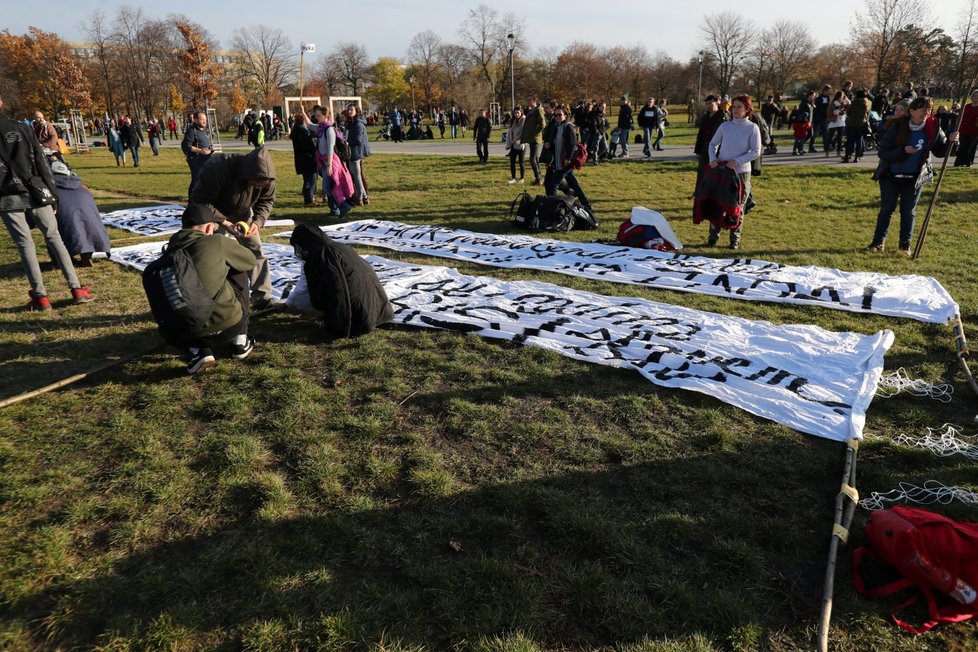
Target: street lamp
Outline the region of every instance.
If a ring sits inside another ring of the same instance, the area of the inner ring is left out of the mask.
[[[703,98],[701,92],[704,57],[705,53],[701,49],[698,53],[697,59],[699,66],[699,74],[697,90],[697,102],[701,102]]]
[[[413,84],[414,84],[414,76],[409,76],[409,82],[411,90],[412,98],[412,110],[416,112],[415,96]]]
[[[515,109],[516,105],[515,102],[515,86],[514,75],[513,58],[516,38],[513,33],[509,33],[506,38],[507,38],[509,55],[509,60],[511,72],[511,110]]]

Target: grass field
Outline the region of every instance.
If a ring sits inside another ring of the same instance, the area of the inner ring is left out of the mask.
[[[699,394],[659,388],[632,373],[572,361],[540,350],[453,333],[386,327],[358,340],[323,343],[320,324],[277,313],[254,321],[258,350],[242,364],[223,359],[213,372],[188,378],[176,350],[160,349],[62,390],[0,410],[0,647],[7,649],[194,650],[382,649],[387,650],[813,650],[834,505],[845,446],[797,433]],[[866,169],[768,166],[754,187],[759,206],[748,218],[740,255],[786,263],[935,276],[959,302],[970,341],[978,341],[974,171],[949,170],[922,258],[915,263],[895,252],[867,255],[879,194]],[[956,388],[951,404],[905,396],[873,402],[860,455],[858,486],[863,495],[929,479],[974,487],[976,466],[959,457],[943,459],[895,445],[892,437],[951,422],[974,432],[975,398],[964,385],[948,327],[805,307],[744,302],[616,285],[552,274],[460,266],[464,273],[543,280],[607,294],[635,296],[748,318],[870,333],[889,327],[897,335],[885,367]],[[74,307],[57,272],[44,276],[56,310],[43,315],[20,312],[28,287],[12,242],[0,238],[0,399],[36,388],[159,343],[135,272],[104,262],[82,273],[98,301]],[[504,158],[484,167],[467,158],[377,155],[365,162],[372,202],[350,215],[503,233],[513,191]],[[723,256],[729,251],[704,249],[705,229],[689,220],[693,165],[631,161],[586,169],[579,177],[603,223],[600,232],[569,232],[568,240],[611,239],[633,205],[663,211],[691,253]],[[862,598],[851,589],[849,548],[841,548],[831,638],[833,650],[974,650],[978,645],[974,623],[959,623],[923,637],[906,636],[888,620],[894,600]],[[107,152],[69,158],[106,210],[182,200],[189,176],[176,150],[165,150],[138,170],[115,168]],[[289,153],[275,152],[280,182],[274,217],[326,225],[322,210],[303,208]],[[958,502],[938,511],[976,521],[978,511]],[[867,512],[858,511],[852,542],[858,545]],[[444,261],[373,251],[390,258],[439,264]],[[122,231],[110,232],[120,246],[141,241]]]

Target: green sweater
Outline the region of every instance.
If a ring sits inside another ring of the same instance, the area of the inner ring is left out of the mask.
[[[239,322],[242,317],[242,309],[232,287],[227,280],[228,274],[236,272],[249,272],[256,266],[257,260],[253,253],[238,243],[235,239],[216,234],[208,235],[195,229],[185,228],[173,235],[169,241],[168,246],[171,252],[186,248],[193,262],[204,289],[215,299],[216,304],[214,312],[206,328],[207,333],[214,333],[230,327]]]

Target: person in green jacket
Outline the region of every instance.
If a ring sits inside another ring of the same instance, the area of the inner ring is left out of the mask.
[[[255,340],[246,333],[250,314],[249,287],[249,274],[258,262],[253,253],[233,239],[216,233],[221,217],[200,204],[190,204],[182,216],[182,228],[170,238],[167,251],[173,253],[186,248],[204,289],[215,301],[213,313],[200,334],[193,334],[179,341],[169,341],[175,345],[188,347],[190,358],[186,368],[190,375],[216,365],[212,348],[224,344],[231,344],[232,358],[240,360],[248,357],[255,347]]]

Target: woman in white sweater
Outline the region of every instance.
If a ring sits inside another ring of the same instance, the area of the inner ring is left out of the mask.
[[[513,111],[511,124],[506,136],[506,146],[510,160],[511,180],[507,183],[512,184],[524,182],[524,167],[525,147],[521,139],[522,132],[525,121],[525,117],[520,107],[515,107]],[[518,180],[516,176],[516,166],[518,160],[520,174]]]
[[[740,95],[733,99],[731,109],[732,119],[721,124],[709,144],[710,167],[715,168],[722,164],[735,171],[744,187],[743,196],[745,200],[751,193],[751,162],[761,154],[761,139],[759,129],[750,119],[753,112],[750,96]],[[736,229],[730,230],[730,248],[739,249],[743,225],[743,219]],[[711,225],[707,246],[715,246],[719,238],[720,228]]]

